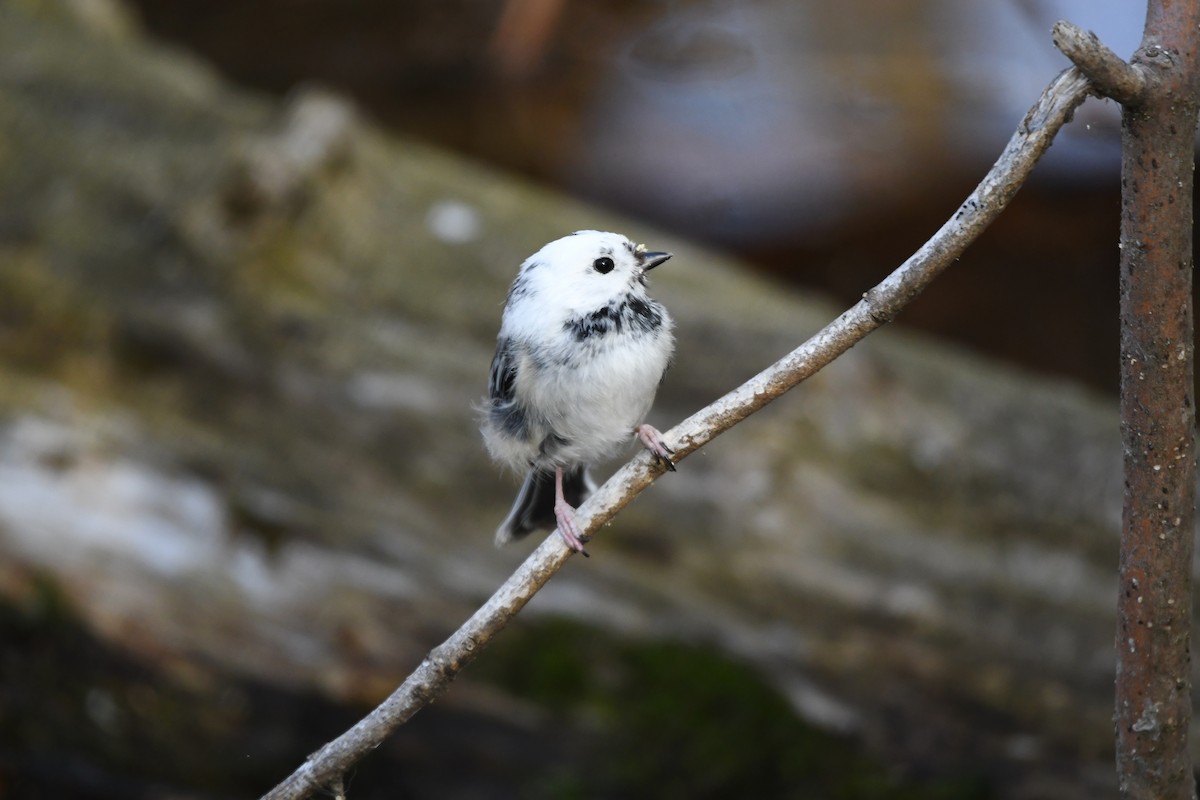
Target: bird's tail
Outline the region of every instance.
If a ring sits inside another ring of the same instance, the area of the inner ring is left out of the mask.
[[[554,508],[555,502],[555,472],[534,468],[529,471],[517,495],[511,510],[495,532],[495,545],[501,546],[515,539],[521,538],[538,529],[554,529],[557,524]],[[564,470],[563,481],[564,497],[569,504],[578,508],[594,491],[596,487],[585,465]]]

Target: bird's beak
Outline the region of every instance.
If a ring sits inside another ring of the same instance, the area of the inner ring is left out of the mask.
[[[657,252],[649,251],[642,254],[642,268],[645,273],[662,264],[672,257],[672,253],[666,252]]]

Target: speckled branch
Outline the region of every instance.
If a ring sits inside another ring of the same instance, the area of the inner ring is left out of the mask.
[[[1069,69],[1053,81],[1025,117],[994,166],[958,210],[925,245],[857,303],[792,352],[738,388],[688,418],[664,435],[676,450],[677,462],[799,384],[893,317],[966,249],[1009,203],[1058,132],[1089,93],[1089,81],[1075,69]],[[427,703],[443,692],[453,679],[573,554],[556,533],[547,538],[482,607],[442,644],[434,648],[402,685],[363,720],[312,755],[298,770],[264,796],[264,800],[292,800],[306,797],[331,784]],[[644,452],[620,469],[576,513],[582,531],[597,531],[665,470]]]
[[[1191,737],[1193,707],[1192,690],[1193,571],[1195,528],[1196,462],[1193,290],[1194,147],[1200,92],[1200,1],[1149,0],[1143,38],[1129,65],[1147,78],[1146,92],[1122,109],[1122,200],[1119,279],[1120,307],[1120,393],[1124,486],[1122,529],[1118,560],[1117,633],[1114,725],[1118,787],[1124,800],[1196,800]]]

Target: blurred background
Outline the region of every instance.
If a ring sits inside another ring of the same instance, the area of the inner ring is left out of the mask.
[[[490,534],[516,489],[485,457],[474,426],[505,290],[520,260],[549,239],[580,227],[613,227],[678,255],[652,286],[678,320],[679,352],[650,420],[665,430],[795,346],[901,263],[955,212],[1065,60],[1050,44],[1050,25],[1066,17],[1128,58],[1140,39],[1144,5],[1114,0],[619,0],[602,4],[555,0],[0,0],[0,798],[237,798],[258,796],[381,699],[505,579],[530,548],[492,549]],[[1119,117],[1113,103],[1088,100],[1000,220],[890,326],[655,484],[602,533],[585,565],[572,561],[440,698],[350,775],[350,797],[477,798],[735,797],[1000,799],[1117,797],[1111,762],[1112,631],[1121,482],[1116,412]]]
[[[1145,5],[1119,0],[937,0],[810,2],[779,0],[672,0],[583,4],[554,0],[455,3],[289,0],[136,0],[149,30],[195,51],[240,85],[282,94],[310,80],[336,87],[387,126],[737,254],[763,270],[848,303],[892,270],[944,222],[988,168],[1040,91],[1068,62],[1050,43],[1049,29],[1058,18],[1072,20],[1128,59],[1140,39]],[[905,312],[901,321],[1000,357],[1115,392],[1119,113],[1114,103],[1089,102],[1065,131],[1012,207],[963,260]]]

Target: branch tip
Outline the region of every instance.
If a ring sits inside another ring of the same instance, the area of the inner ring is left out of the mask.
[[[1056,47],[1079,68],[1088,79],[1097,93],[1125,105],[1139,105],[1147,92],[1147,79],[1145,73],[1136,66],[1125,61],[1100,41],[1094,32],[1084,30],[1066,20],[1060,20],[1052,27],[1052,40]]]

